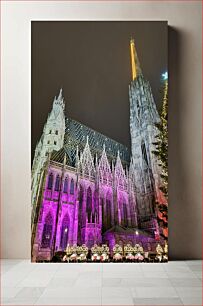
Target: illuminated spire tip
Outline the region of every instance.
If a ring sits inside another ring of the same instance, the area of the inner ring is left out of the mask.
[[[137,54],[135,46],[135,42],[133,38],[131,38],[130,40],[130,44],[131,60],[132,76],[132,80],[135,80],[137,76],[141,73],[141,70]]]

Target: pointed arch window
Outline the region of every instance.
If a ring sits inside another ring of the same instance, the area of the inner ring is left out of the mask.
[[[48,178],[48,189],[51,190],[53,186],[53,175],[51,172]]]
[[[92,205],[92,192],[90,186],[87,191],[87,204],[86,209],[88,220],[89,223],[91,221]]]
[[[66,249],[68,241],[69,227],[69,218],[68,214],[66,214],[63,219],[63,220],[62,224],[61,229],[60,246],[63,251]]]
[[[59,191],[60,187],[60,177],[61,176],[57,175],[55,185],[55,191]]]
[[[70,194],[73,195],[74,193],[74,187],[75,189],[74,185],[74,181],[75,180],[71,179],[70,188]]]
[[[148,166],[148,160],[147,156],[146,147],[144,142],[142,142],[141,147],[142,152],[142,156]]]
[[[79,209],[82,210],[83,198],[83,188],[84,187],[80,186],[79,197]]]
[[[55,134],[58,135],[58,130],[57,131],[56,129]]]
[[[64,193],[68,193],[68,178],[66,177],[64,182],[64,186],[63,191]]]
[[[93,203],[94,201],[94,209],[95,213],[97,213],[98,215],[99,209],[99,200],[98,196],[99,198],[98,193],[95,189],[94,194],[93,200],[94,198]]]
[[[52,237],[53,222],[53,218],[51,212],[49,212],[46,217],[45,219],[44,228],[43,226],[42,242],[41,244],[42,248],[50,248]]]

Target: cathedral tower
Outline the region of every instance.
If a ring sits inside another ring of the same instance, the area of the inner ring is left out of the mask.
[[[64,107],[65,109],[64,99],[62,94],[62,90],[61,88],[58,97],[55,96],[53,103],[52,110],[48,116],[46,124],[44,126],[43,132],[39,141],[36,147],[35,152],[32,168],[32,183],[31,187],[32,191],[31,197],[32,209],[32,223],[35,213],[35,206],[38,200],[39,192],[41,185],[43,174],[43,167],[48,158],[49,154],[54,150],[58,151],[62,148],[64,143],[65,127],[65,122]]]
[[[153,97],[149,82],[144,78],[137,55],[134,39],[131,39],[130,44],[132,75],[132,80],[129,86],[130,114],[130,127],[131,139],[132,159],[134,167],[137,207],[138,209],[138,221],[140,226],[145,228],[146,227],[156,228],[154,224],[148,225],[151,223],[152,217],[155,213],[155,208],[156,190],[158,187],[158,175],[157,162],[153,153],[155,138],[158,132],[156,125],[160,120]]]
[[[48,116],[46,124],[44,126],[43,133],[36,147],[35,153],[32,170],[35,172],[36,168],[41,167],[46,159],[47,159],[48,153],[53,151],[53,149],[57,151],[63,147],[65,130],[65,122],[64,107],[65,109],[64,99],[62,95],[62,90],[61,88],[58,97],[55,96],[52,109],[49,115]]]

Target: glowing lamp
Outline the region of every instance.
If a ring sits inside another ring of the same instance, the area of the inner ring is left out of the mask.
[[[168,72],[166,70],[166,72],[162,74],[162,76],[163,80],[167,80],[168,78]]]

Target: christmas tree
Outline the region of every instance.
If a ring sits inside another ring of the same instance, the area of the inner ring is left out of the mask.
[[[162,235],[166,240],[168,236],[168,203],[167,205],[168,197],[168,76],[167,72],[162,75],[163,79],[163,96],[162,107],[160,115],[160,122],[157,126],[159,133],[156,138],[156,142],[154,143],[155,147],[155,151],[153,152],[157,157],[158,161],[161,171],[161,184],[160,189],[164,196],[165,200],[161,202],[157,203],[158,213],[157,212],[158,217],[159,225],[162,230]]]

